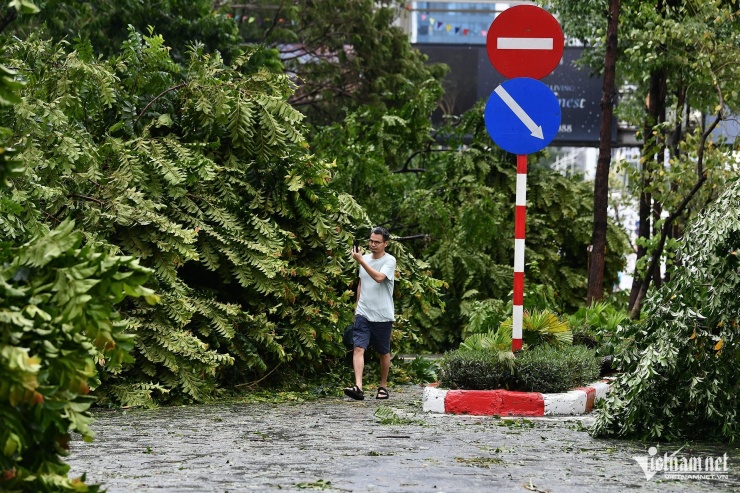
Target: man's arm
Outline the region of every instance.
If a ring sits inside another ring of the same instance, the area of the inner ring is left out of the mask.
[[[383,282],[387,277],[385,273],[379,271],[372,268],[360,254],[358,262],[367,273],[370,277],[378,283]]]
[[[361,280],[358,280],[358,284],[357,288],[356,297],[355,312],[357,309],[358,303],[359,303],[361,287]]]

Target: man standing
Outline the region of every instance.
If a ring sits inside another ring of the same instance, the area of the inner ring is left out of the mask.
[[[379,355],[380,367],[380,383],[375,399],[388,399],[387,382],[390,365],[390,342],[392,326],[395,319],[393,302],[394,274],[396,266],[396,259],[386,251],[390,235],[386,228],[376,227],[371,230],[369,241],[370,253],[363,255],[359,248],[353,248],[352,257],[359,265],[359,276],[353,333],[353,366],[355,378],[355,386],[344,389],[346,395],[357,400],[364,400],[362,385],[365,352],[371,343]]]

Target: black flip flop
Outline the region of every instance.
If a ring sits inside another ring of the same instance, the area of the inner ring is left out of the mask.
[[[356,385],[354,386],[349,388],[345,388],[344,390],[344,394],[356,400],[364,400],[364,394],[362,390]]]
[[[382,387],[379,387],[377,391],[376,398],[376,399],[380,400],[384,400],[389,398],[389,394],[386,388]]]

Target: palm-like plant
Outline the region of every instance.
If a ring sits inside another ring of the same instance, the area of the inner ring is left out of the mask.
[[[499,363],[503,363],[509,371],[513,371],[514,361],[514,355],[511,349],[511,331],[500,330],[490,331],[486,333],[476,333],[466,338],[460,345],[459,349],[463,350],[484,351],[489,351],[496,354]]]
[[[485,333],[476,333],[466,338],[460,345],[460,349],[475,350],[483,350],[490,349],[502,351],[510,351],[511,347],[511,331],[507,332],[504,330],[498,330],[494,331],[489,331]]]
[[[553,346],[572,345],[573,339],[573,335],[568,322],[562,320],[554,313],[548,310],[534,310],[531,312],[525,312],[523,318],[522,328],[524,344],[528,347],[533,347],[548,344]],[[510,317],[502,323],[497,332],[506,334],[510,341],[513,328],[513,319]]]

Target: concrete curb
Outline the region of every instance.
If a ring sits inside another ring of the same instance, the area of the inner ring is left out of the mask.
[[[544,394],[536,392],[523,392],[500,390],[447,390],[429,386],[424,389],[423,400],[423,411],[447,414],[490,415],[507,416],[526,416],[530,417],[556,415],[579,415],[591,412],[595,403],[605,397],[609,389],[609,380],[602,380],[585,387],[580,387],[565,393]]]

